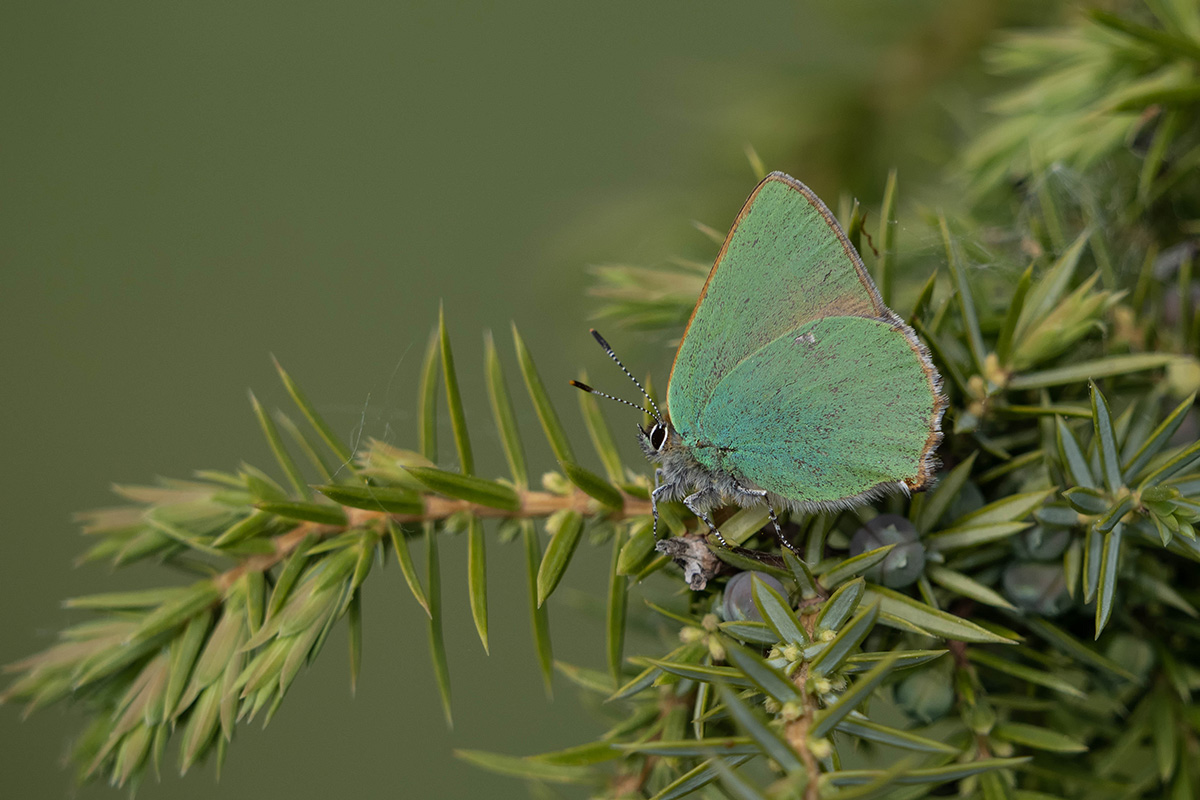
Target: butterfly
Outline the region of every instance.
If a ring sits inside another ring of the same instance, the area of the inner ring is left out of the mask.
[[[591,333],[648,400],[653,425],[638,428],[639,445],[656,468],[651,501],[656,539],[659,503],[678,500],[707,525],[723,546],[730,546],[708,515],[713,509],[733,504],[744,507],[765,505],[781,543],[796,551],[780,530],[776,509],[807,512],[848,508],[898,490],[907,494],[930,486],[936,466],[934,453],[941,439],[941,420],[947,401],[928,350],[910,326],[885,305],[857,252],[827,207],[807,186],[782,172],[769,174],[750,195],[725,239],[679,344],[667,386],[667,414],[663,414],[599,333]],[[639,407],[572,380],[577,388]]]

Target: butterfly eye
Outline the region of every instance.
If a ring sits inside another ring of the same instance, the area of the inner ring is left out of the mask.
[[[653,448],[657,451],[662,449],[667,437],[667,429],[661,424],[655,424],[652,428],[649,434],[650,442]]]

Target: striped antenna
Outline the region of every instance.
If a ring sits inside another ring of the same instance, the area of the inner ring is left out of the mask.
[[[659,410],[653,399],[646,391],[638,380],[622,363],[606,340],[602,336],[599,332],[594,329],[590,329],[590,332],[606,353],[620,368],[635,385],[647,400],[654,411],[651,415],[660,423],[663,423],[663,419]],[[600,392],[592,392],[597,394],[601,394]]]
[[[573,380],[568,381],[572,386],[588,393],[600,396],[629,406],[657,419],[658,417],[640,406],[629,401],[608,394],[597,390],[590,386],[579,381]]]

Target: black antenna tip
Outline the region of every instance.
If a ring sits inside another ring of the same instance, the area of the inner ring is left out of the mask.
[[[598,331],[594,329],[590,329],[590,332],[600,345],[607,350],[611,351],[611,347]]]
[[[589,393],[593,393],[594,389],[588,385],[578,381],[574,380],[570,380],[569,383],[576,388],[577,388]]]

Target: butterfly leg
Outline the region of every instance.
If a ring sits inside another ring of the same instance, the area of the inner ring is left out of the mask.
[[[705,513],[699,507],[699,501],[704,495],[712,493],[712,489],[702,489],[682,499],[683,503],[693,514],[706,523],[711,531],[716,537],[721,545],[728,549],[732,547],[718,529]]]
[[[657,506],[660,493],[665,492],[669,487],[665,484],[657,486],[650,494],[653,519],[653,526],[652,531],[655,541],[658,541],[657,530],[659,519],[659,514]],[[658,479],[658,474],[662,470],[656,471],[656,483]]]
[[[775,534],[780,543],[793,552],[797,557],[802,559],[802,556],[794,544],[784,537],[776,513],[767,498],[767,492],[764,490],[753,490],[738,486],[738,491],[758,498],[767,505],[770,519],[774,528]]]

